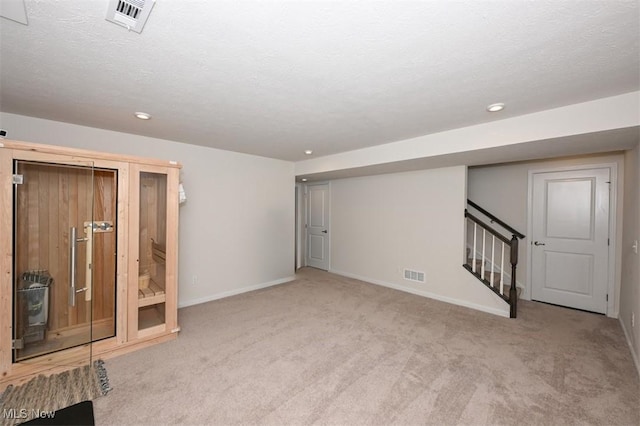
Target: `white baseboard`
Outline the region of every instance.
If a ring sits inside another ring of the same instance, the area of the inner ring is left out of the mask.
[[[622,327],[628,345],[638,374],[640,378],[640,362],[638,354],[636,353],[632,344],[631,337],[627,330],[623,321],[619,318],[620,323]]]
[[[509,310],[504,311],[473,303],[466,301],[448,297],[426,291],[417,290],[396,284],[357,275],[346,272],[334,270],[330,270],[329,272],[339,275],[394,289],[408,293],[417,295],[456,305],[492,314],[503,317],[509,318]]]
[[[178,302],[178,308],[182,308],[216,300],[237,295],[240,294],[265,288],[289,282],[294,280],[295,276],[288,277],[263,283],[255,285],[243,287],[239,289],[232,290],[200,298]]]

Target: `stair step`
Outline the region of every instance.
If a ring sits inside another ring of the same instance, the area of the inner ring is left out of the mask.
[[[494,272],[494,278],[493,287],[499,291],[501,274],[497,272]],[[511,287],[511,283],[505,281],[503,289],[505,297],[509,298]],[[485,271],[485,280],[490,282],[490,278],[491,272],[489,271]],[[517,298],[519,299],[522,292],[522,287],[516,287],[517,291]]]
[[[480,259],[475,259],[476,269],[477,272],[479,273],[482,266],[482,260]],[[470,266],[472,266],[473,259],[469,258],[467,260],[467,264]],[[489,262],[485,260],[485,269],[486,267]]]
[[[498,272],[494,272],[493,286],[491,283],[491,271],[485,270],[484,274],[484,278],[485,284],[487,284],[499,291],[501,275],[502,274]],[[510,294],[510,287],[511,283],[505,281],[503,285],[504,296],[508,299]],[[481,274],[482,260],[480,259],[476,259],[476,273],[478,277]],[[521,295],[522,291],[522,287],[517,287],[517,298],[519,299]],[[467,265],[471,268],[473,259],[469,258],[467,260]],[[485,259],[485,263],[487,262]]]
[[[494,273],[494,277],[493,282],[494,286],[499,287],[501,277],[501,273],[495,272]],[[491,281],[491,271],[485,271],[485,275],[484,276],[486,281],[492,282]],[[507,284],[508,283],[505,283],[505,287]]]

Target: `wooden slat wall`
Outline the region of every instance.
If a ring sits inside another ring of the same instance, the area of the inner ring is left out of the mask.
[[[88,319],[92,317],[94,322],[115,317],[115,280],[116,274],[115,265],[116,242],[115,238],[116,232],[115,228],[112,232],[104,233],[93,233],[93,261],[92,265],[93,279],[93,311]],[[93,179],[93,199],[87,201],[93,203],[93,221],[112,221],[116,227],[116,176],[115,172],[95,169]],[[113,329],[109,335],[113,335]]]
[[[84,294],[79,292],[75,309],[68,307],[69,273],[69,228],[75,226],[78,230],[78,238],[84,237],[83,222],[90,220],[92,208],[94,220],[110,220],[116,222],[116,175],[114,171],[94,170],[93,186],[94,198],[90,186],[91,172],[85,169],[29,163],[22,163],[20,172],[24,175],[25,184],[18,186],[17,207],[17,234],[16,261],[17,273],[35,269],[47,269],[55,280],[50,290],[49,325],[48,329],[52,332],[88,322],[91,317],[91,309],[84,301]],[[115,273],[116,233],[94,233],[93,286],[93,320],[113,318],[115,314]],[[84,286],[86,282],[85,270],[86,254],[84,243],[79,243],[77,253],[77,286]]]
[[[152,260],[152,254],[151,239],[157,240],[156,229],[156,216],[158,200],[157,197],[157,183],[155,178],[150,173],[141,173],[140,180],[140,236],[139,240],[140,274],[148,272],[154,277],[156,273],[155,266]]]
[[[167,175],[163,175],[158,180],[158,184],[157,195],[158,199],[157,204],[157,212],[156,214],[159,219],[156,224],[157,240],[156,240],[166,251],[167,235]]]
[[[157,197],[157,210],[156,215],[157,219],[155,224],[157,237],[156,241],[165,252],[165,262],[166,260],[167,238],[167,175],[162,175],[158,180]],[[166,265],[164,263],[156,265],[156,275],[155,282],[163,289],[165,289],[167,280],[166,275]],[[164,312],[163,312],[161,317],[165,317]]]
[[[103,233],[94,233],[93,272],[93,320],[113,318],[115,314],[116,262],[116,242],[117,228],[111,232]],[[94,170],[94,221],[111,221],[117,227],[117,177],[113,171]]]
[[[153,261],[151,239],[164,248],[166,247],[167,199],[167,176],[163,174],[150,173],[142,172],[140,178],[140,237],[139,241],[140,265],[140,273],[149,272],[153,280],[164,289],[165,283],[165,268]]]

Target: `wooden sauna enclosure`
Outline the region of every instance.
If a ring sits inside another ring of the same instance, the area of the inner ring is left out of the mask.
[[[175,161],[139,157],[18,141],[0,140],[0,291],[0,393],[6,385],[22,383],[39,374],[51,374],[89,363],[92,359],[110,357],[174,339],[180,329],[177,320],[178,280],[178,191],[181,165]]]
[[[17,161],[15,166],[23,181],[22,185],[16,185],[15,198],[15,271],[19,275],[35,271],[45,271],[52,279],[47,300],[41,301],[47,304],[48,315],[45,333],[41,336],[25,334],[27,313],[20,311],[28,308],[22,303],[17,303],[15,320],[17,332],[23,331],[23,348],[17,351],[16,361],[91,341],[115,336],[116,274],[116,232],[117,171],[87,167],[80,164],[76,166],[24,161]],[[109,221],[113,227],[112,232],[93,233],[91,254],[83,247],[77,247],[75,278],[80,287],[91,284],[91,303],[87,303],[86,294],[78,294],[75,305],[69,307],[70,291],[70,252],[66,247],[70,245],[71,228],[77,228],[79,237],[86,235],[83,231],[86,222],[98,222]],[[90,263],[90,269],[82,266]]]

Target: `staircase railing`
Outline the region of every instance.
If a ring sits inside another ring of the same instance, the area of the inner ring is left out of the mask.
[[[488,218],[491,224],[495,223],[511,234],[511,239],[505,236],[491,225],[465,209],[465,216],[467,220],[467,262],[463,266],[477,278],[498,295],[510,305],[510,318],[516,318],[518,293],[516,277],[518,258],[518,250],[519,240],[525,238],[525,235],[516,230],[494,215],[470,200],[467,200],[467,204]],[[507,255],[510,267],[509,284],[505,287],[505,262]]]

